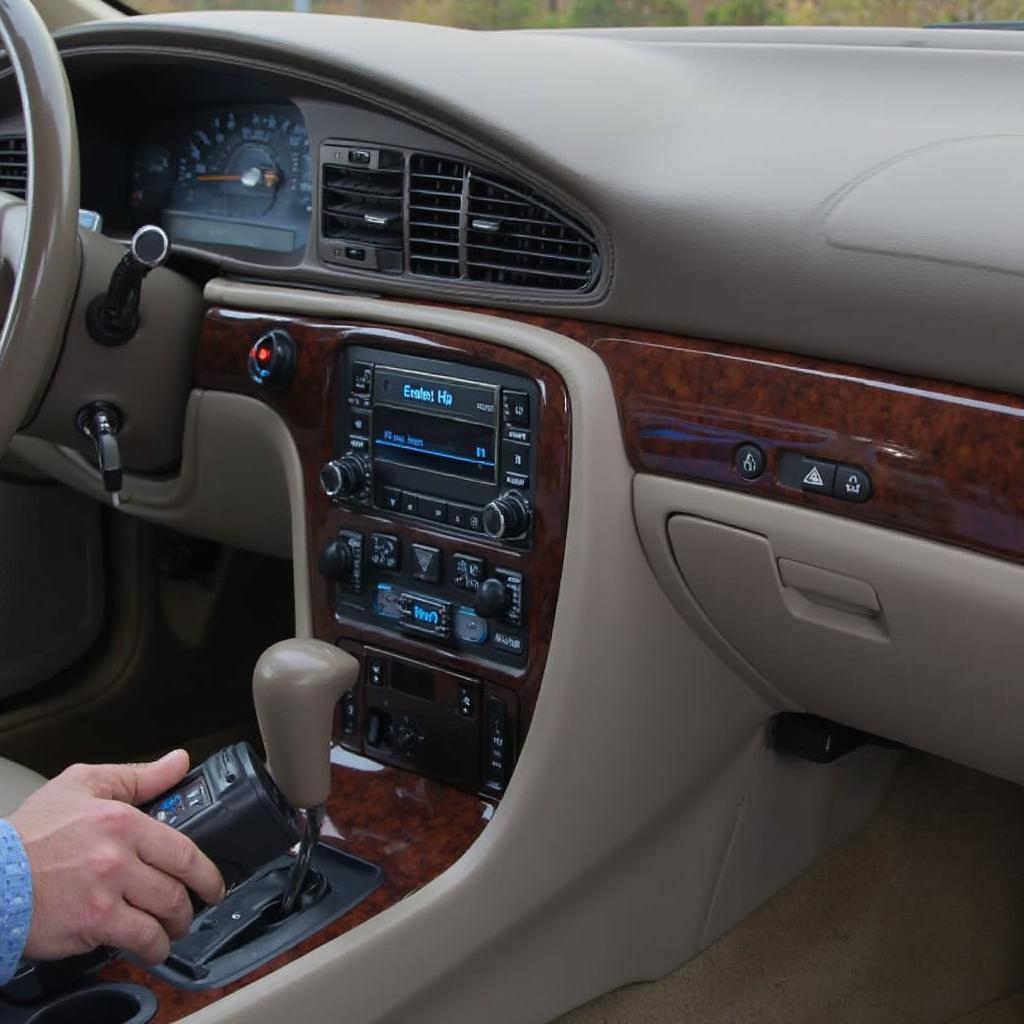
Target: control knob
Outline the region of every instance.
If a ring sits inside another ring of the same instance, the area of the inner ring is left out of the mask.
[[[493,577],[482,581],[476,592],[474,603],[475,610],[482,618],[497,618],[505,613],[510,604],[511,596],[508,590],[502,581]]]
[[[522,495],[517,491],[511,490],[505,492],[484,507],[482,517],[483,530],[488,536],[495,539],[513,539],[524,535],[529,527],[531,516],[530,508]]]
[[[369,480],[369,469],[364,458],[352,452],[348,452],[339,459],[333,459],[324,464],[320,472],[320,481],[322,489],[327,496],[338,499],[355,497],[362,493]]]
[[[350,545],[346,540],[339,538],[330,542],[323,550],[318,561],[318,567],[321,574],[329,579],[340,581],[347,581],[351,576],[354,565],[354,557]]]

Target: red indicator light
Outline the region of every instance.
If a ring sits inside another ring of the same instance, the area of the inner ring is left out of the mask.
[[[265,366],[271,361],[272,353],[270,346],[266,345],[261,345],[257,347],[255,355],[256,361],[260,366]]]

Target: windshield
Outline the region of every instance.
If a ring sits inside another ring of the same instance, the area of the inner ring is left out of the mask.
[[[915,26],[960,22],[1005,22],[1024,18],[1024,0],[132,0],[132,5],[142,13],[205,10],[291,10],[409,20],[474,29],[699,25],[806,25]]]

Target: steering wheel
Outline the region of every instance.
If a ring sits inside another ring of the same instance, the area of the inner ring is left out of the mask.
[[[79,158],[74,108],[63,64],[51,35],[30,0],[0,0],[0,36],[11,68],[0,76],[15,75],[25,123],[29,168],[27,202],[0,192],[0,314],[4,315],[0,337],[0,457],[5,452],[15,432],[31,414],[48,383],[60,351],[79,272],[80,252],[77,229],[79,200]]]

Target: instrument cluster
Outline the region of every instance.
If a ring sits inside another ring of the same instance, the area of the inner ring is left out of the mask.
[[[300,111],[290,103],[223,106],[175,116],[144,131],[132,154],[130,199],[134,221],[159,223],[174,242],[201,247],[229,247],[275,254],[289,254],[304,251],[308,237],[313,201],[308,133]]]

